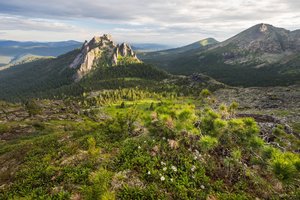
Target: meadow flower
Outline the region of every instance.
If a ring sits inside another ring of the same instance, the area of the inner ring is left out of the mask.
[[[177,168],[175,166],[171,166],[171,169],[175,172],[177,172]]]
[[[205,189],[205,186],[203,185],[200,186],[201,189]]]
[[[166,163],[162,161],[161,160],[161,165],[166,165]]]
[[[138,149],[141,149],[141,146],[138,146]]]
[[[163,181],[165,180],[165,177],[163,176],[161,176],[160,180]]]
[[[164,166],[163,171],[166,171],[167,169],[167,167],[165,167]]]
[[[146,143],[146,141],[143,142]]]
[[[161,139],[166,140],[166,138],[164,137]]]
[[[191,169],[192,172],[194,172],[196,168],[197,167],[193,165]]]
[[[151,172],[149,170],[147,174],[150,175],[151,175]]]
[[[173,178],[171,178],[170,181],[173,182]]]

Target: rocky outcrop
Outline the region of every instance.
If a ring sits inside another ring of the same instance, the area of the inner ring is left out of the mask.
[[[125,57],[131,57],[138,62],[139,61],[134,52],[128,44],[124,43],[116,45],[113,41],[110,35],[105,34],[100,37],[95,36],[90,42],[85,41],[79,53],[69,67],[76,70],[76,74],[74,75],[74,79],[76,82],[80,80],[94,68],[100,65],[104,65],[111,66],[118,65],[118,61],[120,56]]]
[[[130,57],[134,58],[138,60],[138,59],[135,53],[132,49],[131,46],[125,43],[120,44],[122,45],[117,45],[114,51],[112,62],[113,65],[117,65],[118,64],[118,60],[119,56],[126,57]]]

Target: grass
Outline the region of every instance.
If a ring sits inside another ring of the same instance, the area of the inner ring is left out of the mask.
[[[299,161],[299,156],[290,152],[285,153],[267,144],[258,137],[258,131],[256,123],[251,119],[222,119],[223,114],[209,108],[210,101],[189,97],[167,98],[162,97],[128,101],[124,100],[99,106],[81,106],[80,111],[73,120],[67,119],[58,119],[60,115],[66,114],[71,111],[61,111],[55,114],[43,115],[46,119],[51,116],[51,120],[39,121],[39,117],[32,116],[21,123],[31,127],[35,130],[30,134],[9,140],[1,141],[0,155],[1,159],[0,166],[4,170],[0,177],[1,188],[0,193],[0,199],[72,199],[77,198],[88,199],[230,199],[277,198],[280,193],[283,198],[295,198],[299,192],[297,185],[298,178],[296,166]],[[56,105],[51,101],[37,101],[45,109],[45,105]],[[100,118],[90,113],[100,113]],[[63,104],[55,104],[59,107],[64,107]],[[9,127],[15,122],[8,122]],[[278,129],[279,134],[284,134]],[[278,189],[278,184],[283,186]]]

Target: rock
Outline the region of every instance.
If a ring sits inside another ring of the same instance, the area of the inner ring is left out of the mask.
[[[117,65],[119,56],[126,57],[131,57],[138,62],[140,62],[136,56],[136,55],[129,45],[123,42],[121,45],[115,45],[110,35],[105,34],[100,37],[95,37],[89,42],[85,41],[79,53],[74,60],[69,66],[71,68],[76,70],[76,74],[74,75],[74,79],[76,82],[80,80],[94,68],[100,61],[107,62],[106,64],[111,65]]]

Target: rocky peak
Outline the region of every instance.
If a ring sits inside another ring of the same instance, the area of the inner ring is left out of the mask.
[[[120,56],[123,57],[132,57],[138,60],[135,53],[132,49],[131,46],[125,43],[120,44],[119,46],[119,43],[116,47],[114,51],[112,63],[113,65],[117,65],[118,63],[118,59]]]
[[[73,80],[78,81],[87,74],[94,68],[104,61],[108,65],[112,66],[114,65],[118,65],[118,61],[119,57],[131,57],[138,62],[139,61],[134,52],[128,44],[124,43],[120,45],[115,45],[110,35],[105,34],[102,36],[96,36],[92,38],[89,42],[85,41],[79,53],[69,67],[77,70]]]
[[[260,29],[261,33],[262,31],[263,33],[268,31],[268,26],[265,24],[261,24]]]
[[[264,66],[273,63],[281,61],[283,57],[297,53],[300,53],[300,34],[296,31],[290,31],[283,28],[275,27],[269,24],[262,23],[254,26],[215,46],[211,48],[226,47],[227,45],[226,52],[221,53],[223,54],[224,62],[227,64],[237,64],[257,63],[257,67]]]

